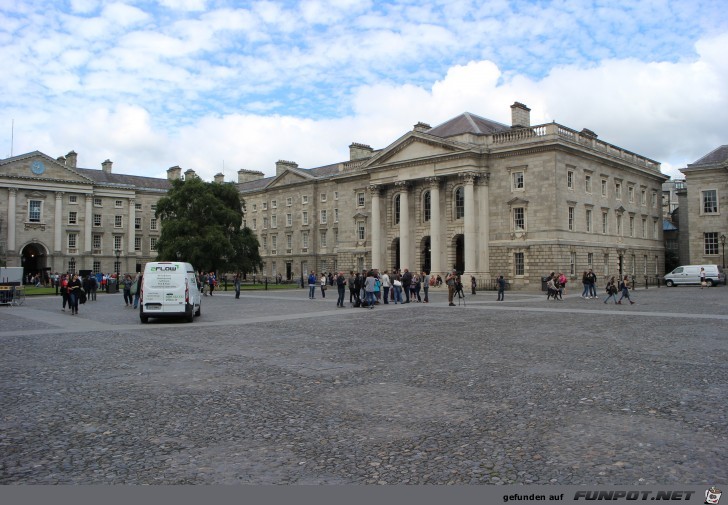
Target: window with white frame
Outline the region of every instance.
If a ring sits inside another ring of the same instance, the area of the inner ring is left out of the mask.
[[[123,216],[117,215],[115,216],[114,227],[117,228],[122,228],[123,226]]]
[[[271,236],[271,254],[276,255],[277,253],[277,234],[276,236],[275,234]]]
[[[308,250],[309,244],[309,232],[307,231],[303,231],[301,236],[302,242],[302,252],[306,252]]]
[[[304,225],[308,225],[309,223],[308,213],[307,211],[303,211],[302,214],[302,224]]]
[[[333,230],[334,234],[334,246],[337,246],[339,241],[339,233],[338,229],[335,229]]]
[[[642,206],[646,206],[647,204],[647,193],[646,189],[641,189],[640,198],[640,205]]]
[[[366,231],[365,222],[363,221],[358,221],[357,224],[357,237],[359,241],[361,241],[365,240],[366,236]]]
[[[292,227],[292,215],[291,213],[287,213],[286,216],[286,226],[290,227],[291,225]]]
[[[76,262],[75,258],[70,258],[68,262],[68,272],[71,274],[75,274],[76,272]]]
[[[139,251],[140,252],[142,248],[142,241],[141,237],[137,236],[135,236],[134,241],[134,247],[135,251]]]
[[[77,204],[78,202],[78,200],[77,195],[69,195],[69,204]]]
[[[115,208],[122,208],[123,206],[123,201],[121,200],[115,200]]]
[[[512,177],[512,190],[516,191],[519,190],[524,190],[525,186],[525,173],[522,171],[514,171],[511,173]]]
[[[516,207],[512,209],[513,219],[513,226],[515,231],[526,231],[526,215],[524,207]]]
[[[321,210],[320,211],[320,224],[327,224],[327,210],[323,209]]]
[[[292,197],[287,197],[286,200],[286,206],[290,207],[291,205],[292,207]]]
[[[646,238],[647,236],[647,222],[646,218],[642,218],[641,226],[643,227],[641,228],[642,234],[642,238]]]
[[[309,200],[309,196],[307,195],[302,195],[302,204],[308,204]]]
[[[358,192],[357,195],[357,207],[364,207],[365,205],[365,193],[363,192]]]
[[[78,224],[77,214],[78,213],[74,211],[70,211],[68,215],[68,224],[70,225],[74,225]]]
[[[156,237],[150,237],[150,251],[153,252],[157,251],[157,246],[158,238]]]
[[[704,235],[704,255],[719,255],[719,241],[718,232],[705,232]]]
[[[401,211],[401,196],[402,195],[398,194],[394,196],[394,203],[393,214],[394,224],[396,225],[400,223]]]
[[[628,188],[628,199],[629,203],[634,203],[635,194],[635,190],[634,186],[630,185]]]
[[[618,236],[622,236],[622,216],[621,214],[617,214],[616,221],[616,225],[617,229],[616,232]]]
[[[462,219],[464,216],[464,187],[458,187],[455,191],[454,195],[455,213],[455,219]]]
[[[69,250],[76,249],[77,247],[77,242],[78,234],[76,233],[69,233],[67,239],[68,248]]]
[[[263,217],[263,230],[268,229],[269,221],[267,217]]]
[[[266,202],[262,202],[262,210],[267,210],[268,206],[268,203]]]
[[[319,235],[320,233],[320,245],[323,249],[327,247],[327,230],[320,230]]]
[[[339,210],[338,208],[334,208],[334,223],[338,223],[339,221]]]
[[[258,204],[254,203],[252,205],[252,212],[257,212],[257,205]]]
[[[713,189],[710,190],[705,190],[701,192],[702,204],[702,214],[718,214],[718,206],[717,191]]]
[[[568,228],[569,232],[574,230],[574,225],[575,209],[573,206],[569,206],[568,209]]]
[[[608,195],[608,183],[607,179],[603,178],[601,180],[601,196],[603,197],[607,197]]]
[[[252,221],[252,230],[257,230],[257,218],[253,218]]]
[[[514,252],[514,276],[525,276],[525,260],[523,252]]]
[[[137,211],[141,211],[142,209],[142,204],[140,203],[135,203],[135,210]]]
[[[592,176],[587,174],[586,176],[585,174],[585,192],[589,194],[593,193],[592,192]]]
[[[28,200],[28,221],[32,223],[37,223],[41,222],[42,210],[42,200]]]
[[[607,234],[608,232],[608,214],[605,210],[602,213],[602,234]]]
[[[431,219],[431,191],[425,191],[423,195],[423,221],[428,223]]]
[[[325,193],[320,193],[320,201],[322,202],[326,202],[327,200],[327,194]]]
[[[276,209],[277,207],[277,200],[271,200],[271,209]]]
[[[617,200],[621,200],[622,194],[622,186],[620,182],[615,182],[615,197]]]
[[[115,236],[114,237],[114,250],[122,250],[122,236],[117,235]]]
[[[585,221],[586,231],[589,233],[593,232],[592,231],[592,209],[586,209],[585,214]]]
[[[97,197],[96,197],[94,198],[93,199],[93,203],[94,207],[102,207],[102,199]]]
[[[271,218],[271,228],[277,228],[277,215],[272,215]]]
[[[292,234],[290,233],[289,232],[286,236],[286,249],[287,253],[291,253],[292,251]]]
[[[593,269],[593,253],[587,253],[587,268],[589,269]]]
[[[576,274],[576,252],[571,252],[570,255],[570,275],[572,275],[572,276]]]
[[[574,188],[574,171],[572,170],[567,170],[567,188],[571,190],[575,189]]]
[[[135,229],[137,230],[141,230],[142,226],[142,221],[141,217],[135,217]]]
[[[629,235],[630,237],[634,237],[635,235],[635,221],[633,216],[629,216]]]
[[[100,250],[102,247],[102,235],[98,234],[93,234],[92,237],[92,248],[95,250]]]

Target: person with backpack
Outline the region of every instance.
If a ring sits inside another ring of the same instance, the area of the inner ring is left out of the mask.
[[[630,292],[630,288],[629,279],[627,275],[625,275],[620,287],[621,287],[621,295],[619,301],[617,301],[617,304],[621,304],[622,299],[626,298],[630,303],[630,304],[634,304],[635,302],[631,300],[629,290]]]
[[[619,303],[617,300],[616,295],[618,291],[615,278],[613,275],[607,283],[606,288],[607,296],[604,301],[605,304],[607,304],[610,298],[613,298],[615,304]]]
[[[315,299],[315,290],[317,282],[317,278],[314,272],[315,271],[311,271],[308,277],[309,295],[309,299]]]

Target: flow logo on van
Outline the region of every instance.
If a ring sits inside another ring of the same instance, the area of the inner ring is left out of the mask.
[[[175,271],[177,270],[177,266],[160,266],[158,267],[152,267],[151,266],[150,271],[154,272],[157,271]]]

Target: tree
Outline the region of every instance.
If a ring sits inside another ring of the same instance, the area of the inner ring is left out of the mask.
[[[157,261],[187,261],[199,270],[251,272],[263,265],[258,250],[259,244],[255,234],[247,227],[241,228],[245,208],[244,201],[233,184],[207,183],[195,177],[184,181],[178,180],[172,181],[172,189],[158,201],[156,215],[161,221],[161,234],[157,246]]]

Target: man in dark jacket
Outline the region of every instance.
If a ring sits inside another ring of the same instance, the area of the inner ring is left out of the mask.
[[[410,288],[412,280],[412,275],[406,267],[401,279],[403,291],[404,291],[406,301],[402,303],[410,303]]]

